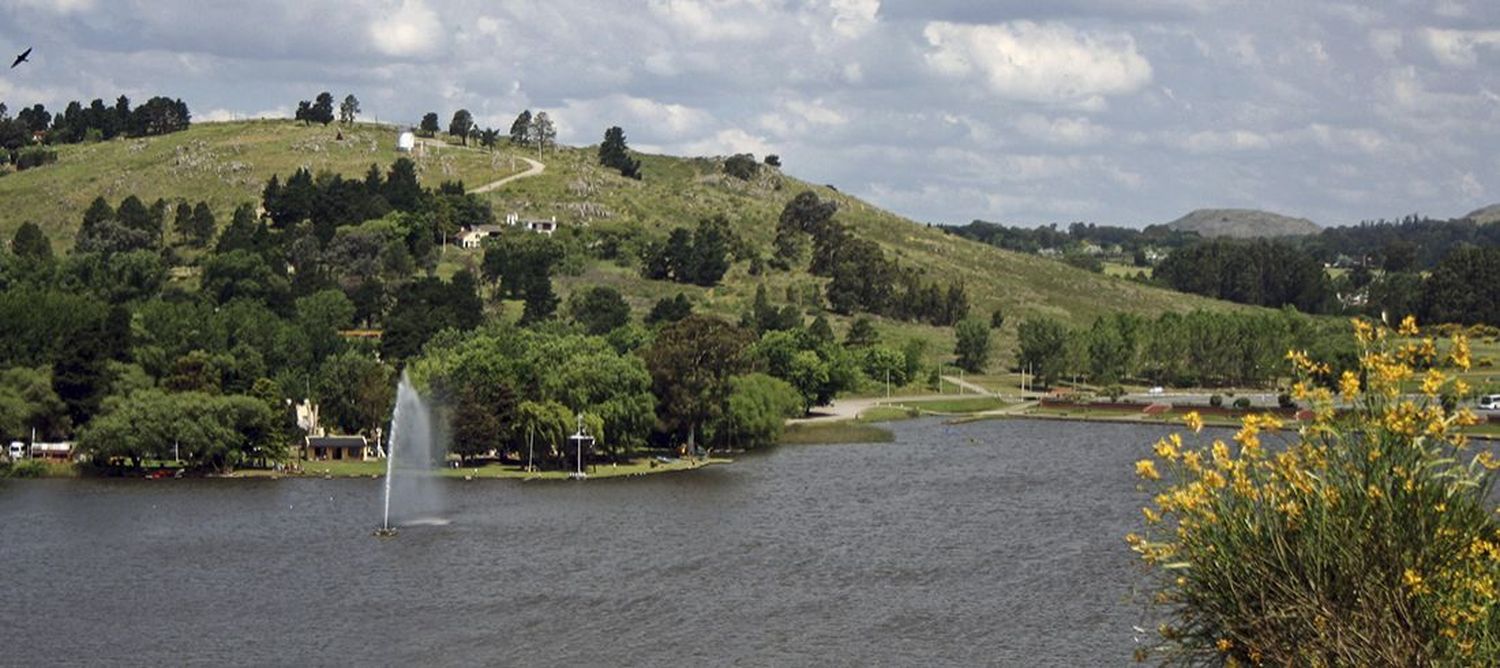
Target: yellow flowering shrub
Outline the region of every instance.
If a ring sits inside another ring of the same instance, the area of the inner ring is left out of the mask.
[[[1463,396],[1469,387],[1443,373],[1443,368],[1469,368],[1469,345],[1461,333],[1454,336],[1446,355],[1407,317],[1395,332],[1365,320],[1353,321],[1360,368],[1333,378],[1327,365],[1294,350],[1287,357],[1296,378],[1293,393],[1312,416],[1304,423],[1286,423],[1273,415],[1247,415],[1229,443],[1205,433],[1197,413],[1186,416],[1187,433],[1162,438],[1134,468],[1154,500],[1142,511],[1145,526],[1125,539],[1144,562],[1151,584],[1150,599],[1163,620],[1159,641],[1137,652],[1137,658],[1171,664],[1250,665],[1500,665],[1500,526],[1487,498],[1499,460],[1481,447],[1472,452],[1460,429],[1477,421],[1468,408],[1445,408],[1441,396]],[[1327,378],[1336,388],[1321,387],[1313,377]],[[1398,344],[1394,333],[1413,343]]]

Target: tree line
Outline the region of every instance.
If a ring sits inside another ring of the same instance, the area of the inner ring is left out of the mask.
[[[145,103],[133,108],[128,97],[120,95],[112,106],[106,105],[102,99],[95,99],[86,107],[76,101],[70,102],[61,113],[53,114],[41,103],[22,108],[12,117],[5,103],[0,103],[0,147],[5,153],[5,160],[21,170],[56,160],[56,154],[37,148],[26,148],[38,143],[49,145],[109,140],[119,136],[136,137],[166,134],[188,129],[191,119],[190,111],[182,100],[158,96],[151,98]]]
[[[870,313],[906,320],[926,322],[936,326],[949,326],[963,319],[970,309],[964,285],[952,282],[945,290],[935,281],[926,281],[920,271],[905,268],[887,258],[878,243],[856,237],[844,225],[833,219],[838,207],[835,202],[822,200],[813,192],[805,191],[792,198],[778,218],[771,267],[785,271],[806,262],[810,274],[829,278],[825,295],[830,308],[839,314]]]
[[[1043,385],[1051,386],[1062,378],[1107,387],[1131,380],[1178,387],[1273,386],[1285,373],[1284,356],[1289,349],[1314,350],[1315,358],[1333,361],[1335,368],[1324,380],[1331,382],[1340,370],[1356,364],[1354,349],[1333,323],[1321,321],[1290,310],[1264,314],[1236,313],[1196,310],[1185,314],[1167,313],[1153,319],[1130,314],[1116,314],[1097,318],[1090,326],[1075,328],[1053,318],[1031,318],[1019,323],[1017,365],[1032,372]]]
[[[35,426],[41,439],[77,437],[80,450],[102,462],[136,462],[163,457],[172,444],[161,435],[174,432],[184,459],[215,469],[278,458],[295,439],[286,400],[308,396],[321,403],[326,426],[345,433],[372,432],[388,419],[396,364],[415,356],[438,332],[473,330],[484,318],[477,276],[461,269],[448,281],[433,276],[437,249],[459,212],[473,208],[460,183],[421,188],[411,163],[398,160],[385,174],[374,168],[364,181],[345,182],[333,176],[296,173],[282,186],[268,188],[264,218],[250,202],[240,205],[220,230],[207,203],[146,203],[127,195],[116,207],[99,198],[86,210],[71,252],[58,257],[40,227],[24,223],[0,258],[0,314],[8,323],[0,344],[0,436],[22,439]],[[380,339],[348,339],[339,333],[354,327],[383,330]],[[179,269],[196,278],[190,282],[168,276]]]
[[[536,147],[539,155],[556,145],[556,126],[547,113],[540,110],[534,114],[529,110],[524,110],[513,122],[507,134],[495,128],[479,126],[470,110],[460,108],[453,115],[448,125],[446,134],[459,140],[462,145],[468,146],[470,141],[475,141],[485,148],[492,149],[498,145],[502,137],[508,137],[509,143],[514,146]],[[438,112],[426,112],[418,123],[417,131],[427,137],[434,137],[443,130]]]
[[[1312,254],[1289,241],[1246,241],[1214,240],[1178,249],[1156,267],[1153,280],[1168,288],[1241,303],[1272,307],[1290,306],[1307,313],[1324,314],[1341,313],[1373,316],[1415,315],[1426,322],[1472,324],[1500,324],[1500,301],[1493,298],[1491,287],[1500,279],[1500,246],[1457,246],[1424,275],[1410,259],[1393,260],[1379,273],[1360,265],[1333,279]]]

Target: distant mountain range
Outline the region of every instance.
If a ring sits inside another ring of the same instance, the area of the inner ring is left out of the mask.
[[[1195,232],[1204,237],[1222,237],[1245,238],[1297,236],[1318,234],[1322,228],[1308,219],[1290,217],[1266,211],[1246,209],[1199,209],[1167,224],[1167,228],[1178,231]]]

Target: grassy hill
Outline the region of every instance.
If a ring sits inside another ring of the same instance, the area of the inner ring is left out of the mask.
[[[96,197],[102,196],[113,206],[132,193],[148,204],[159,198],[209,202],[222,225],[237,204],[258,201],[264,184],[274,173],[285,177],[300,167],[361,178],[372,163],[386,170],[395,158],[396,129],[364,123],[347,129],[337,125],[307,127],[287,121],[255,121],[198,124],[183,132],[161,136],[54,147],[58,153],[57,163],[0,177],[0,232],[8,239],[23,222],[30,221],[40,225],[59,250],[70,248],[84,211]],[[467,185],[493,181],[527,166],[504,155],[444,148],[413,156],[425,183],[462,178]]]
[[[975,314],[1001,308],[1008,317],[996,352],[1007,361],[1017,322],[1029,316],[1048,315],[1082,326],[1098,315],[1126,310],[1149,315],[1200,308],[1240,309],[1245,307],[1149,287],[1121,278],[1087,272],[1050,259],[1010,252],[950,235],[900,217],[825,186],[810,185],[767,166],[750,182],[725,175],[719,159],[642,155],[644,180],[629,180],[597,165],[595,148],[560,148],[540,156],[546,172],[508,184],[486,195],[499,218],[513,211],[527,218],[556,216],[565,226],[630,229],[662,237],[674,226],[691,226],[704,217],[724,212],[740,235],[764,250],[769,248],[780,211],[795,194],[809,188],[840,203],[837,218],[859,236],[876,241],[904,266],[917,267],[941,283],[964,282]],[[373,162],[385,169],[395,157],[395,129],[364,124],[343,131],[344,141],[336,141],[337,126],[307,127],[284,120],[201,124],[185,132],[154,138],[60,147],[57,164],[0,177],[0,232],[8,237],[26,219],[40,223],[59,249],[68,249],[88,202],[101,195],[112,203],[132,193],[149,203],[158,197],[209,201],[221,217],[242,201],[257,201],[266,178],[302,167],[360,177]],[[800,271],[751,276],[746,262],[736,263],[721,285],[710,289],[641,279],[633,267],[598,262],[558,281],[562,296],[581,285],[616,285],[640,314],[660,297],[687,292],[705,310],[736,318],[752,299],[758,284],[766,285],[774,301],[783,304],[789,286],[795,293],[819,289],[823,280]],[[440,180],[463,179],[471,188],[527,169],[516,151],[433,147],[416,157],[423,182],[435,186]],[[952,352],[951,329],[881,320],[876,326],[890,341],[918,337],[930,340],[934,354]],[[478,265],[480,252],[447,247],[439,272]],[[835,319],[835,329],[842,332],[848,320]]]
[[[1495,204],[1481,208],[1471,212],[1464,217],[1480,224],[1486,224],[1500,222],[1500,204]]]
[[[781,210],[798,192],[808,189],[840,203],[837,218],[861,237],[876,241],[904,266],[917,267],[941,283],[964,282],[975,313],[986,314],[998,307],[1008,315],[1001,337],[1002,350],[1012,347],[1015,324],[1028,316],[1047,315],[1081,326],[1101,314],[1124,311],[1152,314],[1201,308],[1241,309],[1236,305],[1150,287],[1129,280],[1087,272],[1051,259],[1007,251],[952,235],[901,217],[823,185],[810,184],[763,165],[760,176],[747,182],[724,174],[721,159],[640,155],[644,179],[635,182],[597,165],[594,147],[552,151],[541,157],[548,170],[537,177],[516,181],[488,195],[498,215],[513,211],[525,217],[557,217],[562,224],[640,228],[663,236],[673,226],[691,226],[704,217],[725,212],[739,233],[763,248],[769,248]],[[782,303],[789,285],[795,292],[823,281],[802,271],[751,276],[746,263],[736,263],[721,286],[709,289],[641,279],[634,269],[607,265],[594,266],[580,276],[562,278],[562,292],[580,285],[605,284],[616,286],[639,308],[648,308],[654,300],[684,291],[711,310],[736,317],[752,299],[757,285],[766,285],[774,301]],[[951,352],[951,329],[881,320],[877,328],[896,339],[918,336],[932,340],[936,349]],[[477,262],[477,254],[465,259],[459,261]]]
[[[1181,231],[1196,232],[1205,237],[1224,237],[1245,238],[1316,235],[1321,229],[1317,224],[1306,219],[1290,217],[1266,211],[1242,209],[1199,209],[1167,224],[1168,228]]]

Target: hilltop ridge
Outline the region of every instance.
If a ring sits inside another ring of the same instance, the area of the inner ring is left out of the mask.
[[[611,285],[620,290],[636,309],[647,309],[657,299],[685,291],[708,311],[737,319],[762,284],[780,304],[819,290],[825,280],[798,269],[790,272],[756,271],[741,257],[718,286],[707,288],[640,278],[636,263],[639,238],[664,238],[673,227],[690,227],[709,215],[725,214],[747,248],[768,250],[781,209],[798,193],[808,189],[839,204],[838,218],[854,235],[877,242],[890,258],[936,282],[965,284],[973,314],[986,316],[996,308],[1007,315],[1000,345],[1013,341],[1015,322],[1043,314],[1080,326],[1103,314],[1126,311],[1149,315],[1200,308],[1233,309],[1241,307],[1077,269],[1049,259],[1002,250],[911,221],[826,186],[809,184],[763,163],[748,180],[727,174],[721,158],[685,158],[637,153],[645,178],[631,180],[598,165],[596,148],[556,147],[545,152],[507,147],[492,152],[476,148],[432,146],[414,155],[424,185],[462,179],[470,189],[528,169],[525,157],[545,163],[546,170],[479,195],[492,204],[498,218],[514,212],[526,217],[556,217],[562,225],[620,241],[622,250],[614,261],[592,262],[558,278],[562,296],[582,285]],[[301,125],[288,120],[196,124],[183,132],[140,140],[129,139],[59,147],[57,164],[0,177],[0,233],[10,236],[23,221],[38,222],[59,250],[69,249],[85,208],[100,195],[113,204],[132,193],[149,203],[157,198],[207,201],[223,223],[237,203],[258,202],[265,181],[275,174],[285,176],[300,167],[358,178],[374,164],[384,171],[396,158],[396,128],[362,123],[346,128]],[[884,331],[951,344],[951,330],[912,323],[881,321]],[[481,252],[448,246],[438,271],[443,274],[478,265]]]
[[[1479,224],[1486,224],[1500,222],[1500,203],[1496,203],[1473,211],[1463,217]]]
[[[1187,232],[1195,232],[1205,237],[1262,238],[1317,234],[1322,228],[1311,220],[1291,217],[1267,211],[1248,209],[1198,209],[1164,225],[1169,229]]]

